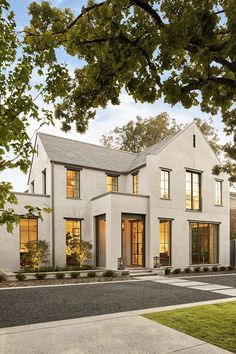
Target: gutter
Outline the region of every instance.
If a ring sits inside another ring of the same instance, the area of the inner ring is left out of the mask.
[[[54,162],[51,162],[51,189],[52,207],[52,265],[54,268],[55,264],[55,221],[54,204]]]

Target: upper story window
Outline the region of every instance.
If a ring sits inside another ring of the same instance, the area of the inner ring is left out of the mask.
[[[137,172],[136,174],[135,174],[131,177],[133,177],[133,192],[134,194],[138,194],[139,190],[139,176]]]
[[[164,199],[169,199],[170,197],[170,171],[162,169],[161,172],[161,198]]]
[[[34,193],[35,190],[34,185],[34,181],[32,181],[31,184],[31,193],[35,194]]]
[[[67,198],[80,198],[80,172],[79,170],[67,169]]]
[[[190,171],[186,171],[186,209],[195,210],[201,210],[201,174],[197,172]]]
[[[107,175],[107,192],[113,191],[114,192],[118,192],[118,176],[115,176]]]
[[[46,188],[47,190],[46,185],[46,169],[42,171],[42,193],[46,195]]]
[[[222,181],[220,180],[216,180],[215,183],[215,205],[218,206],[222,206]]]

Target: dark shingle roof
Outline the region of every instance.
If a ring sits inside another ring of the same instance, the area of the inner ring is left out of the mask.
[[[44,147],[48,156],[51,161],[82,166],[86,167],[95,168],[116,172],[126,173],[146,164],[146,156],[150,154],[155,154],[163,147],[169,143],[178,133],[170,136],[139,153],[133,153],[107,148],[101,146],[69,139],[46,134],[44,133],[37,133]]]

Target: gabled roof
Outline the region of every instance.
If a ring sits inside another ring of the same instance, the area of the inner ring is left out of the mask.
[[[55,162],[82,166],[115,172],[126,173],[136,169],[146,164],[146,156],[150,154],[154,154],[158,152],[178,135],[181,131],[168,137],[139,153],[134,153],[112,149],[92,144],[69,139],[55,136],[43,133],[39,133],[37,134],[41,141],[50,160]]]

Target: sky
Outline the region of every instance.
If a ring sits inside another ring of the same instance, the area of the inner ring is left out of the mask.
[[[134,120],[138,115],[144,118],[155,116],[162,112],[168,112],[171,118],[175,118],[178,123],[191,123],[194,118],[198,117],[202,119],[208,119],[211,117],[196,107],[186,110],[179,103],[173,107],[163,102],[163,100],[158,100],[153,104],[143,103],[145,104],[137,103],[123,90],[120,97],[120,106],[114,106],[109,104],[106,109],[98,109],[95,119],[90,122],[88,130],[85,134],[78,134],[73,126],[69,133],[62,132],[60,129],[60,123],[56,122],[55,126],[42,126],[39,131],[63,137],[91,143],[100,144],[100,139],[102,135],[113,129],[117,126],[121,126],[125,124],[130,120]],[[29,22],[27,7],[33,0],[9,0],[13,11],[14,11],[18,30],[22,30]],[[24,192],[27,188],[27,176],[18,170],[14,169],[0,173],[0,181],[11,181],[14,191]],[[68,6],[74,10],[75,15],[80,13],[81,6],[85,5],[87,1],[81,0],[51,0],[52,5],[63,8]],[[76,66],[82,64],[74,58],[65,55],[63,51],[59,51],[58,55],[61,62],[65,62],[72,71]],[[222,143],[226,142],[226,137],[223,132],[223,125],[220,116],[214,116],[214,126],[218,131]],[[27,132],[31,137],[40,123],[32,122]],[[43,106],[43,101],[39,98],[37,102],[38,106]],[[34,79],[37,80],[36,76]]]

